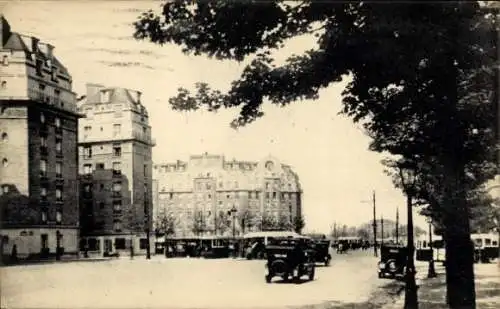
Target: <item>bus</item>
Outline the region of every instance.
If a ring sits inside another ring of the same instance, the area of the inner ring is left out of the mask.
[[[498,258],[499,254],[499,247],[498,236],[492,233],[479,233],[470,235],[471,239],[474,245],[474,262],[484,262],[486,263],[493,259]],[[419,261],[430,261],[431,253],[428,238],[428,233],[418,238],[416,244],[416,259]],[[446,251],[445,250],[445,244],[441,236],[433,235],[432,248],[434,261],[445,262]]]

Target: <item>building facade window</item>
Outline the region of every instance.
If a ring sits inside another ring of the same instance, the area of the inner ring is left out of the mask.
[[[92,174],[92,164],[84,164],[84,174],[87,175]]]
[[[61,128],[61,119],[59,117],[55,117],[54,122],[55,127],[57,128]]]
[[[47,147],[47,137],[45,136],[40,136],[40,146],[43,147]]]
[[[3,142],[7,142],[8,140],[8,134],[5,132],[3,132],[1,137],[2,141]]]
[[[120,221],[114,221],[113,224],[113,229],[118,232],[122,230],[122,226]],[[118,250],[119,248],[118,243],[119,243],[117,238],[116,241],[116,246]]]
[[[56,201],[62,201],[62,190],[63,192],[62,187],[57,187],[55,191],[56,199]]]
[[[46,176],[47,174],[47,161],[42,159],[41,161],[40,159],[40,175],[42,176]]]
[[[88,159],[91,158],[92,158],[92,148],[89,146],[85,146],[84,149],[84,158]]]
[[[122,204],[121,200],[116,200],[114,201],[113,202],[113,210],[116,212],[121,211]]]
[[[122,152],[121,146],[119,145],[113,145],[113,156],[116,157],[120,157]]]
[[[122,186],[121,182],[114,182],[113,185],[113,196],[116,197],[121,197]]]
[[[121,124],[113,124],[113,136],[115,137],[121,134]]]
[[[56,162],[55,168],[56,172],[56,177],[61,178],[62,176],[62,163],[60,162]]]
[[[7,194],[9,191],[9,187],[8,185],[4,185],[3,184],[2,189],[3,194]]]
[[[42,200],[45,200],[47,196],[47,188],[42,186],[40,189],[40,196]]]
[[[1,83],[1,87],[2,89],[6,89],[7,87],[7,81],[2,81]]]
[[[9,59],[7,55],[3,55],[2,60],[2,64],[5,66],[9,65]]]
[[[121,175],[121,163],[119,162],[113,162],[113,174],[116,175]]]
[[[96,170],[104,170],[105,168],[105,163],[96,163]]]
[[[8,159],[7,158],[3,158],[2,161],[2,165],[4,168],[8,166],[9,162],[8,164]]]
[[[58,155],[62,155],[62,140],[60,139],[56,139],[56,151]]]
[[[45,222],[43,223],[47,222],[47,213],[46,211],[42,211],[41,214],[41,218],[42,222]]]
[[[57,223],[61,223],[62,221],[62,212],[61,210],[57,210],[56,213],[56,221]]]

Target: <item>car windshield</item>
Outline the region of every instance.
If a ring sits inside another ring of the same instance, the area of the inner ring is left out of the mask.
[[[271,236],[268,240],[268,244],[274,246],[294,246],[299,242],[295,239],[291,238],[271,238]]]

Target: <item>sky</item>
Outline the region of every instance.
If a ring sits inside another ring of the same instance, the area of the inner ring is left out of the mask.
[[[360,125],[337,113],[341,110],[341,93],[345,86],[345,81],[331,85],[321,91],[319,100],[294,102],[283,108],[264,104],[265,116],[256,122],[238,130],[230,128],[229,123],[238,113],[238,109],[224,110],[214,114],[205,111],[179,112],[171,110],[167,100],[176,94],[178,87],[192,89],[196,82],[205,82],[217,89],[226,90],[242,71],[244,63],[214,60],[203,56],[187,56],[175,45],[158,46],[148,42],[133,40],[133,23],[142,11],[149,9],[159,10],[162,1],[32,1],[0,0],[0,8],[14,31],[35,36],[55,46],[54,54],[69,70],[73,78],[73,89],[79,96],[85,94],[86,82],[100,83],[110,87],[122,87],[143,91],[142,100],[149,113],[153,136],[157,144],[153,151],[154,164],[188,159],[189,155],[202,153],[223,154],[229,159],[257,161],[269,155],[277,157],[282,163],[291,165],[299,175],[303,190],[303,209],[307,231],[328,232],[335,222],[339,224],[356,225],[372,220],[371,192],[376,191],[377,213],[387,219],[394,219],[398,206],[401,220],[406,220],[404,194],[394,188],[390,178],[384,174],[380,161],[384,156],[367,150],[370,140],[364,133]],[[290,42],[275,56],[280,60],[314,46],[313,37],[303,37]],[[416,225],[425,226],[425,220],[417,215]]]

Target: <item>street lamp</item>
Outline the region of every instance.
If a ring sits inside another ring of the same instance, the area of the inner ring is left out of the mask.
[[[233,205],[234,206],[230,209],[230,213],[232,216],[232,227],[233,231],[232,229],[233,241],[235,238],[235,215],[237,211],[236,207]]]
[[[406,281],[405,290],[405,296],[404,309],[418,309],[417,287],[415,279],[414,251],[413,224],[412,197],[413,198],[415,183],[415,171],[410,168],[399,167],[399,172],[404,191],[407,197],[407,247],[408,253],[405,277]]]
[[[429,228],[429,247],[431,252],[431,256],[429,262],[427,278],[435,278],[437,275],[435,270],[434,259],[434,255],[432,239],[432,218],[427,218],[427,220]]]
[[[56,232],[56,260],[60,260],[61,258],[61,249],[60,244],[61,238],[61,234],[58,229]]]

